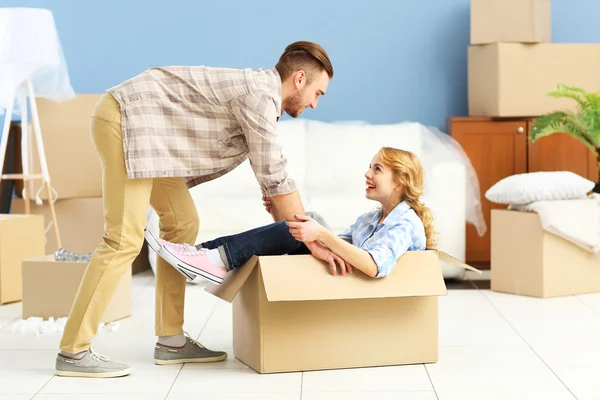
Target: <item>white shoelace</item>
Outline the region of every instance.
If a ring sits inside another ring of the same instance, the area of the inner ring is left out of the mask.
[[[188,339],[190,342],[191,343],[196,345],[201,348],[204,348],[204,346],[200,343],[192,338],[190,336],[187,332],[184,332],[184,334]]]
[[[110,361],[109,357],[105,356],[95,352],[93,348],[94,347],[90,347],[89,352],[90,357],[95,360],[107,362]]]
[[[189,256],[200,256],[205,254],[207,250],[203,249],[198,250],[195,246],[192,246],[184,243],[182,244],[172,244],[176,250],[178,254],[178,255]]]

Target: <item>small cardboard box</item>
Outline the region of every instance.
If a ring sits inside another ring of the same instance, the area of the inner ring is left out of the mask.
[[[471,44],[486,44],[500,42],[535,43],[551,42],[551,0],[471,0],[470,24]]]
[[[57,262],[53,254],[40,257],[27,259],[22,261],[23,288],[22,318],[39,317],[46,319],[50,317],[59,318],[68,316],[88,263],[76,262]],[[131,270],[127,270],[123,275],[102,318],[102,322],[107,323],[131,316],[132,306],[132,278]]]
[[[83,253],[93,252],[102,239],[104,232],[104,222],[103,199],[100,197],[90,198],[58,199],[54,205],[63,247],[72,252]],[[46,236],[45,254],[54,253],[58,248],[54,228],[50,225],[52,220],[49,203],[45,201],[40,207],[30,200],[31,214],[43,214],[47,231]],[[147,247],[145,244],[133,264],[133,273],[141,272],[150,268]],[[25,212],[24,199],[12,198],[12,213],[21,214]]]
[[[93,198],[59,199],[54,204],[63,247],[71,251],[82,253],[92,252],[101,241],[104,230],[103,199],[101,197]],[[31,214],[39,214],[43,215],[47,230],[46,239],[46,250],[44,254],[54,253],[58,248],[52,220],[50,208],[47,200],[40,207],[30,200]],[[12,214],[24,214],[25,210],[24,200],[19,198],[12,198],[11,208]]]
[[[531,45],[516,43],[496,43],[492,44],[472,46],[468,47],[468,100],[470,116],[506,117],[519,117],[538,116],[548,112],[559,110],[576,110],[577,103],[570,99],[557,99],[546,94],[560,84],[578,87],[588,91],[600,91],[600,44],[580,44],[548,43]]]
[[[22,260],[32,257],[40,256],[44,254],[44,226],[43,217],[32,215],[16,215],[0,214],[0,304],[19,301],[22,299],[22,288],[21,265]]]
[[[42,133],[45,152],[52,186],[56,191],[60,199],[102,196],[102,176],[100,160],[92,140],[90,130],[90,120],[93,109],[102,94],[79,94],[73,99],[58,103],[50,100],[41,98],[36,100]],[[32,172],[41,172],[35,140],[31,140],[31,160]],[[29,189],[35,191],[27,196],[32,197],[41,188],[39,194],[42,199],[47,199],[47,193],[40,180],[31,181]],[[22,182],[17,180],[17,196],[21,196]]]
[[[228,274],[222,285],[210,285],[205,290],[228,302],[233,302],[233,344],[235,357],[259,373],[267,373],[436,362],[438,358],[438,296],[446,295],[447,291],[439,265],[439,260],[448,261],[468,269],[474,269],[441,252],[430,250],[404,253],[391,274],[384,278],[372,279],[358,271],[346,276],[332,276],[323,262],[310,255],[294,255],[253,257],[243,266]]]
[[[491,219],[491,290],[501,292],[544,298],[596,292],[600,292],[600,254],[593,254],[560,237],[543,230],[538,213],[503,210],[492,210]]]

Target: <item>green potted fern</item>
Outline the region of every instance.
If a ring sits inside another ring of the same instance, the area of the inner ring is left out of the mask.
[[[549,92],[548,95],[559,98],[571,98],[579,104],[576,112],[569,112],[557,111],[545,114],[535,119],[529,139],[532,143],[537,140],[555,133],[565,133],[579,140],[587,146],[595,155],[598,172],[598,180],[593,191],[600,194],[600,92],[588,92],[579,88],[562,85],[558,85],[555,89]]]

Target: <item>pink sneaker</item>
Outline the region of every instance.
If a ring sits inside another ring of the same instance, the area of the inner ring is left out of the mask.
[[[150,231],[146,229],[144,233],[145,240],[153,251],[160,255],[160,249],[170,243],[162,239],[155,237]],[[181,269],[177,268],[178,272],[185,276],[188,281],[193,281],[196,276],[188,273]]]
[[[228,271],[225,267],[212,264],[209,260],[207,254],[208,249],[202,249],[198,250],[196,247],[185,244],[176,244],[168,243],[161,247],[158,254],[166,260],[170,264],[177,269],[183,272],[197,276],[201,276],[215,283],[220,284],[223,280]]]

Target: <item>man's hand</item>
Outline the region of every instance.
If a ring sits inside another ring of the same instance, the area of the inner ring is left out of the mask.
[[[303,222],[298,222],[286,221],[286,225],[290,228],[290,234],[297,240],[305,243],[320,240],[321,235],[326,228],[321,225],[312,218],[306,215],[297,214],[296,218]]]
[[[345,272],[352,273],[352,265],[346,264],[344,260],[329,249],[325,246],[316,241],[305,243],[305,244],[310,251],[313,256],[328,263],[329,264],[332,275],[336,275],[336,261],[339,266],[342,275],[347,274]]]
[[[271,202],[264,192],[262,192],[262,198],[265,209],[270,215],[271,213],[272,208],[272,204]]]

